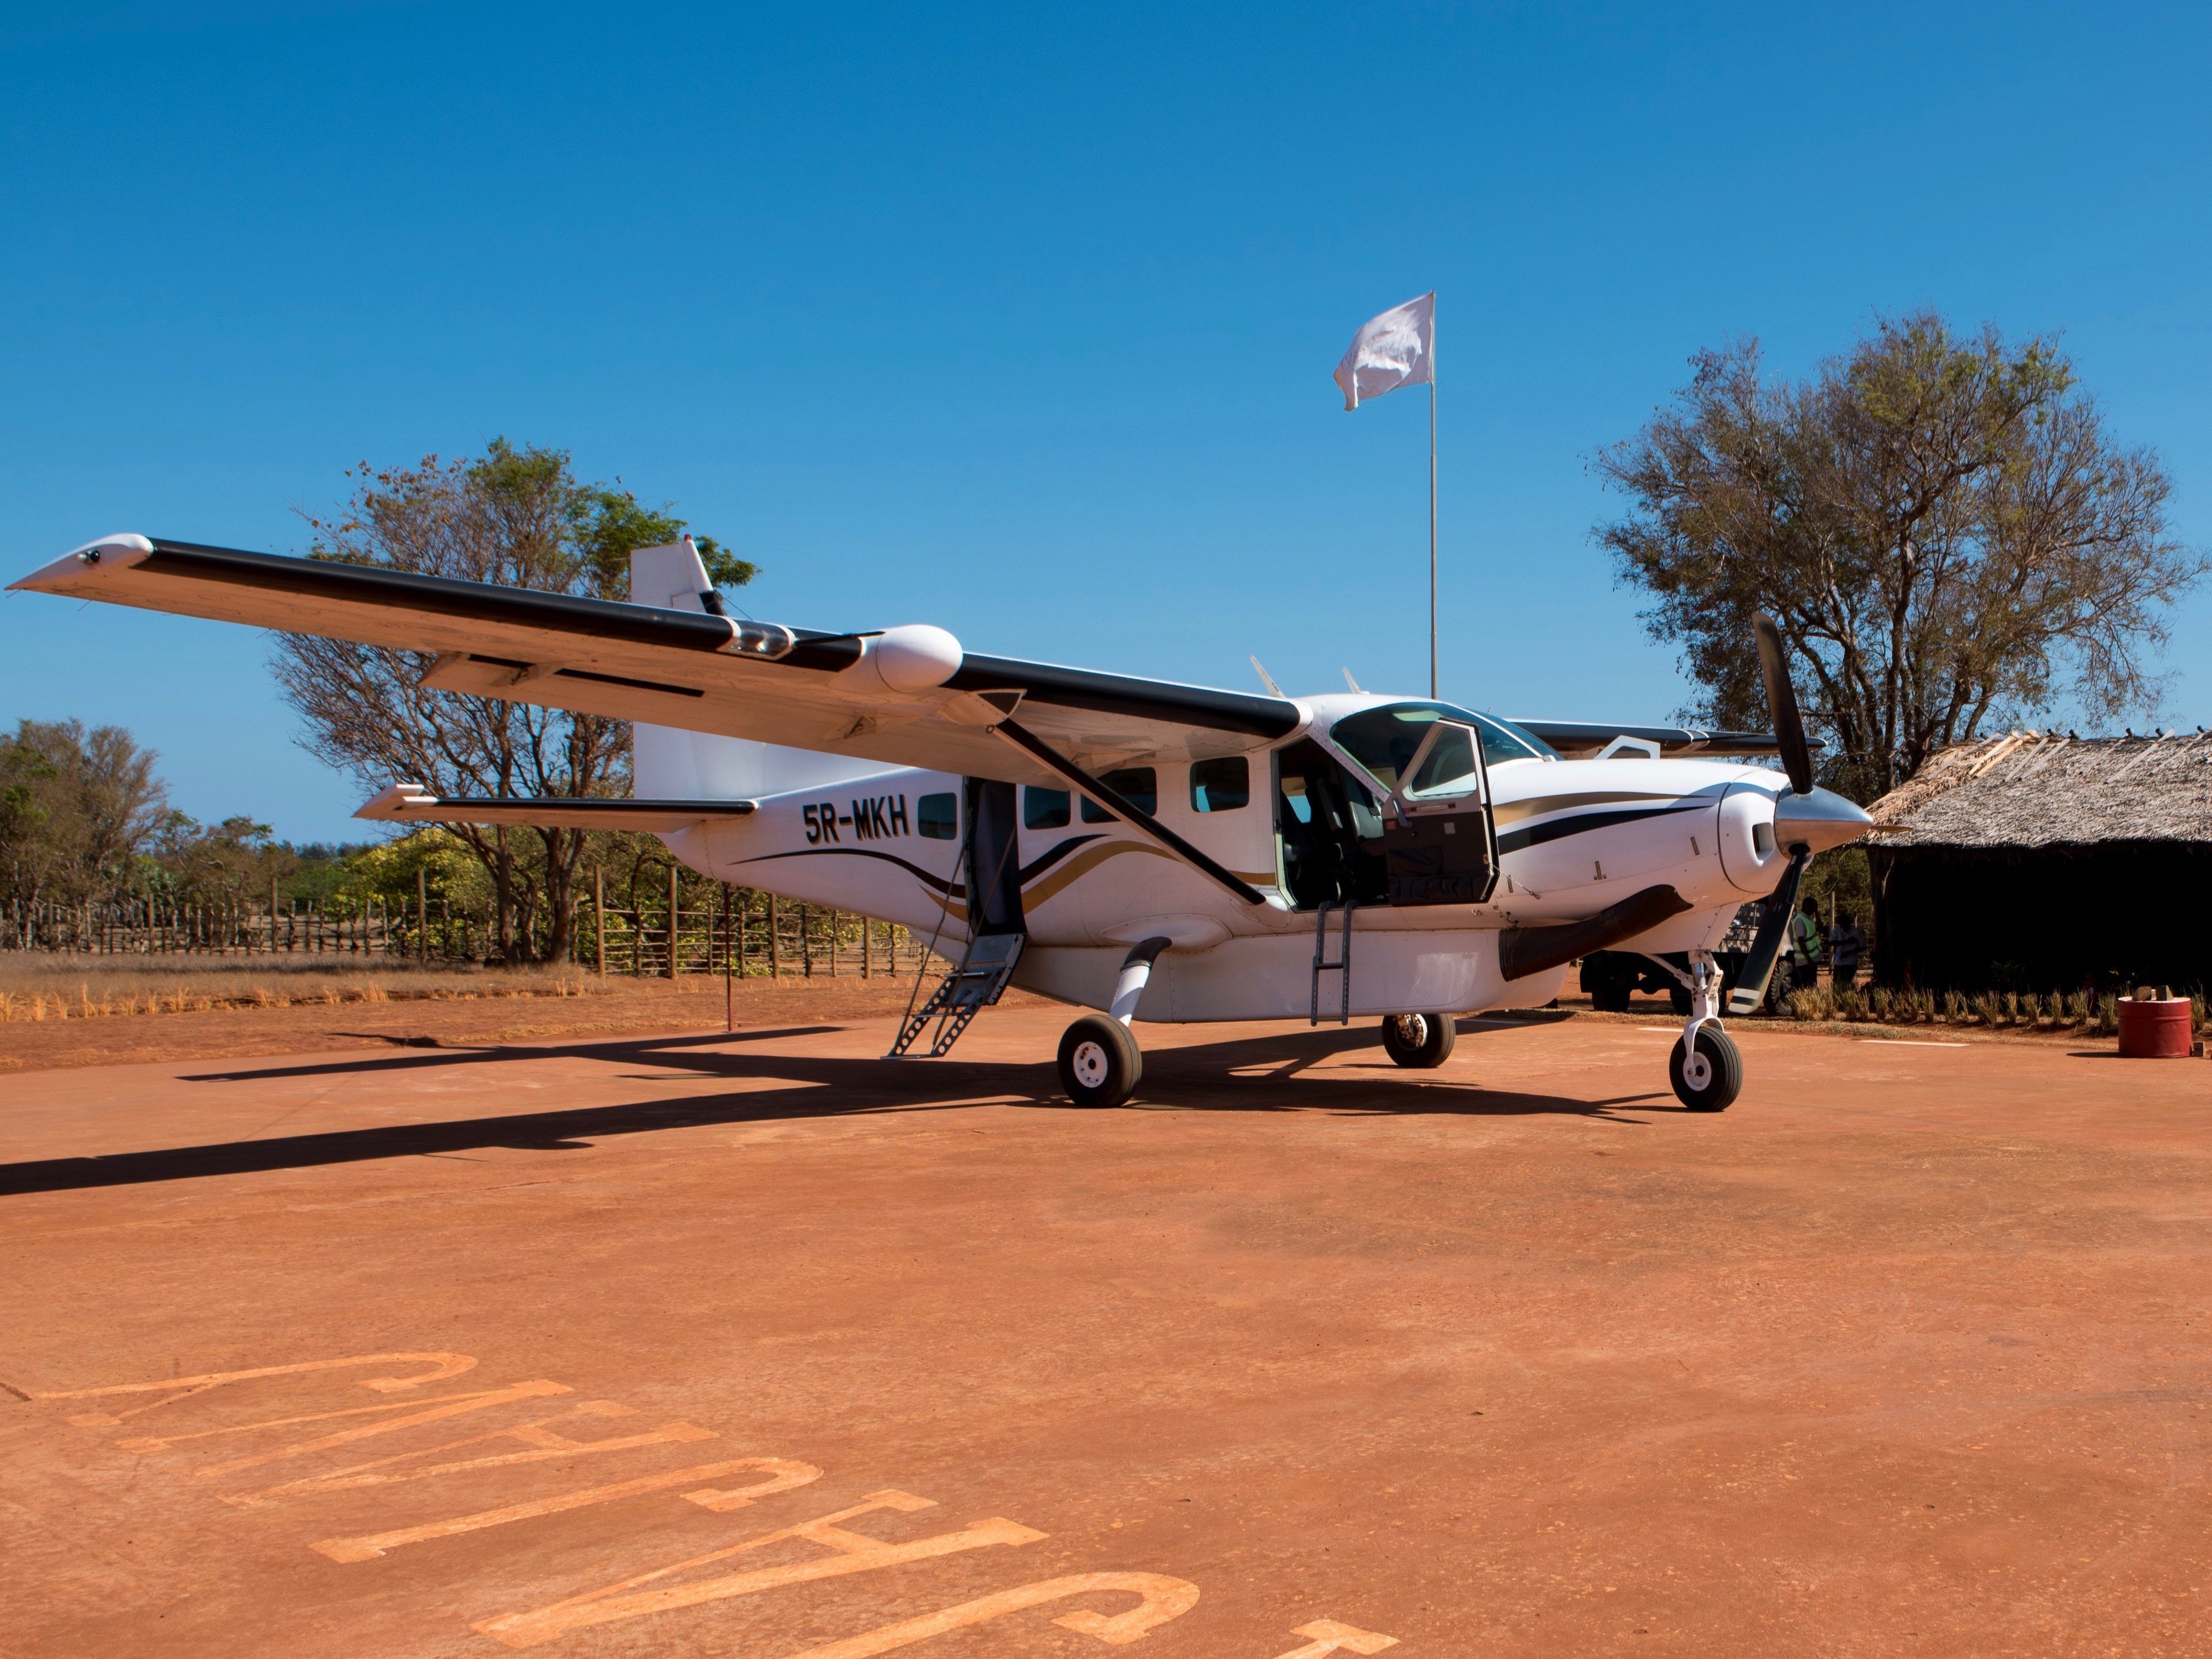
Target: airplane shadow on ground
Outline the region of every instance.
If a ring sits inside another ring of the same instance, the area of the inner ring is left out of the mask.
[[[514,1064],[566,1057],[655,1066],[642,1080],[667,1084],[672,1072],[695,1077],[708,1089],[681,1098],[556,1109],[0,1164],[0,1195],[83,1189],[488,1149],[580,1151],[599,1139],[684,1128],[1003,1104],[1073,1110],[1058,1088],[1054,1062],[904,1061],[726,1052],[730,1045],[826,1033],[846,1028],[816,1026],[524,1047],[446,1049],[186,1075],[184,1081],[266,1081],[347,1075],[397,1075],[441,1067]],[[1340,1115],[1450,1115],[1469,1116],[1573,1115],[1636,1125],[1646,1112],[1682,1110],[1666,1091],[1595,1100],[1486,1089],[1478,1083],[1390,1066],[1372,1027],[1282,1032],[1165,1048],[1146,1054],[1143,1082],[1130,1109],[1224,1112],[1304,1111]],[[1320,1060],[1370,1048],[1389,1076],[1305,1075]],[[1476,1037],[1508,1026],[1464,1022]]]

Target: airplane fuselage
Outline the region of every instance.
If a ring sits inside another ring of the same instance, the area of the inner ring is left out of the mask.
[[[1771,835],[1758,836],[1785,781],[1769,769],[1717,761],[1528,758],[1489,766],[1486,781],[1499,851],[1498,880],[1486,903],[1358,906],[1354,912],[1352,1013],[1364,1015],[1540,1004],[1558,994],[1565,967],[1510,981],[1498,972],[1500,931],[1577,921],[1644,888],[1670,886],[1689,908],[1621,948],[1661,952],[1712,948],[1744,902],[1771,891],[1785,859]],[[1250,790],[1242,805],[1202,803],[1181,768],[1157,767],[1153,816],[1262,893],[1264,903],[1246,903],[1146,836],[1068,791],[1024,788],[1012,853],[1029,943],[1016,982],[1088,1006],[1106,1007],[1123,953],[1139,939],[1170,939],[1136,1017],[1178,1021],[1303,1017],[1310,1010],[1317,916],[1289,892],[1278,763],[1287,744],[1249,757]],[[759,797],[753,812],[662,837],[687,865],[708,876],[898,922],[955,954],[969,935],[963,779],[944,772],[890,768],[877,774]],[[1341,912],[1328,921],[1333,951]]]

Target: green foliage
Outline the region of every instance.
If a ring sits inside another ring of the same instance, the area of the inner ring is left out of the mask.
[[[493,539],[544,545],[546,555],[534,583],[562,591],[580,586],[597,597],[620,601],[629,598],[629,554],[641,548],[673,544],[690,528],[672,503],[647,507],[620,483],[579,482],[568,452],[537,446],[518,448],[504,436],[494,439],[483,457],[454,468],[441,468],[432,457],[418,469],[354,475],[373,479],[372,487],[356,498],[354,521],[381,519],[385,528],[398,527],[426,501],[453,494],[457,472],[479,509],[490,518]],[[717,587],[746,586],[758,574],[758,566],[737,556],[711,536],[693,537],[710,580]],[[387,502],[380,514],[374,500],[380,495]]]
[[[623,600],[629,594],[629,556],[635,549],[672,544],[684,533],[685,525],[667,502],[657,510],[642,506],[632,493],[616,485],[592,484],[578,487],[570,496],[568,514],[575,545],[599,597]],[[758,573],[758,567],[735,556],[709,536],[694,538],[711,582],[718,587],[746,586]]]
[[[1764,725],[1768,716],[1750,620],[1764,611],[1781,626],[1809,728],[1828,739],[1822,781],[1862,801],[1897,787],[1934,751],[2073,696],[2095,714],[2150,705],[2159,691],[2145,662],[2167,640],[2166,610],[2204,576],[2208,558],[2170,535],[2165,513],[2172,483],[2154,453],[2117,446],[2052,340],[1954,333],[1939,315],[1892,317],[1803,383],[1768,378],[1755,340],[1696,356],[1692,382],[1632,440],[1600,452],[1594,470],[1630,499],[1629,516],[1596,529],[1625,580],[1653,597],[1645,621],[1654,636],[1681,647],[1690,675],[1710,692],[1698,714],[1719,726]]]
[[[498,439],[481,456],[450,464],[429,457],[415,467],[353,471],[354,491],[340,515],[313,520],[315,556],[443,578],[619,600],[629,597],[629,559],[636,548],[676,542],[686,529],[672,506],[645,507],[623,485],[578,481],[568,452]],[[305,726],[304,746],[374,791],[398,780],[418,783],[439,796],[602,797],[629,793],[629,726],[610,717],[429,684],[430,656],[311,635],[280,635],[271,670]],[[593,842],[583,830],[556,827],[456,826],[449,832],[477,860],[491,887],[494,951],[507,961],[570,951],[580,873]],[[707,537],[695,542],[717,584],[750,581],[756,568]]]
[[[80,721],[42,722],[23,720],[11,736],[0,737],[0,900],[74,904],[102,896],[128,879],[136,858],[149,847],[167,817],[165,794],[153,771],[155,758],[119,727],[88,728]]]

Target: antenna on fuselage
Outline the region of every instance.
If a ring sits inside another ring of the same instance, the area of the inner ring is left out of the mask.
[[[1249,658],[1259,678],[1268,692],[1278,698],[1283,698],[1286,696],[1261,664],[1255,653]]]
[[[1363,688],[1358,684],[1347,665],[1341,669],[1347,687],[1356,694],[1365,695]]]

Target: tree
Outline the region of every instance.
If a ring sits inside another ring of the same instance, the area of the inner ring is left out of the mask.
[[[627,599],[629,554],[636,548],[675,541],[685,527],[671,506],[648,509],[617,485],[579,483],[565,452],[515,447],[501,438],[479,459],[447,464],[432,456],[413,469],[355,470],[356,489],[339,517],[309,520],[316,536],[309,556],[483,582],[611,599]],[[434,690],[421,684],[434,659],[423,654],[289,634],[279,637],[271,667],[287,698],[307,722],[305,747],[376,790],[394,781],[418,781],[439,795],[588,796],[617,793],[628,783],[629,737],[628,723],[583,714]],[[453,826],[453,832],[483,865],[493,889],[496,949],[510,963],[538,955],[536,917],[545,915],[544,957],[568,955],[586,833],[578,830]],[[737,585],[750,580],[756,568],[701,538],[712,579]]]
[[[180,811],[171,811],[155,836],[149,872],[169,894],[204,902],[240,905],[269,892],[270,880],[287,874],[296,861],[290,851],[275,843],[271,828],[242,815],[228,817],[215,826],[206,826]]]
[[[156,757],[117,726],[87,729],[81,721],[42,722],[22,720],[12,737],[0,738],[0,877],[8,897],[32,904],[44,900],[75,904],[118,890],[127,883],[133,861],[166,821],[166,793],[152,770]]]
[[[1723,725],[1764,726],[1767,715],[1750,618],[1763,610],[1780,624],[1809,726],[1829,741],[1826,781],[1863,801],[1899,785],[1936,750],[2072,698],[2093,719],[2155,705],[2160,690],[2146,663],[2167,641],[2165,609],[2203,579],[2209,560],[2170,536],[2164,513],[2171,483],[2154,453],[2117,447],[2052,338],[2008,343],[1993,326],[1962,337],[1932,312],[1878,320],[1873,335],[1799,385],[1765,379],[1756,340],[1694,356],[1692,382],[1632,439],[1598,453],[1594,469],[1632,500],[1629,516],[1596,529],[1626,580],[1656,599],[1644,619],[1653,636],[1681,647],[1689,671],[1710,692],[1695,714]]]

